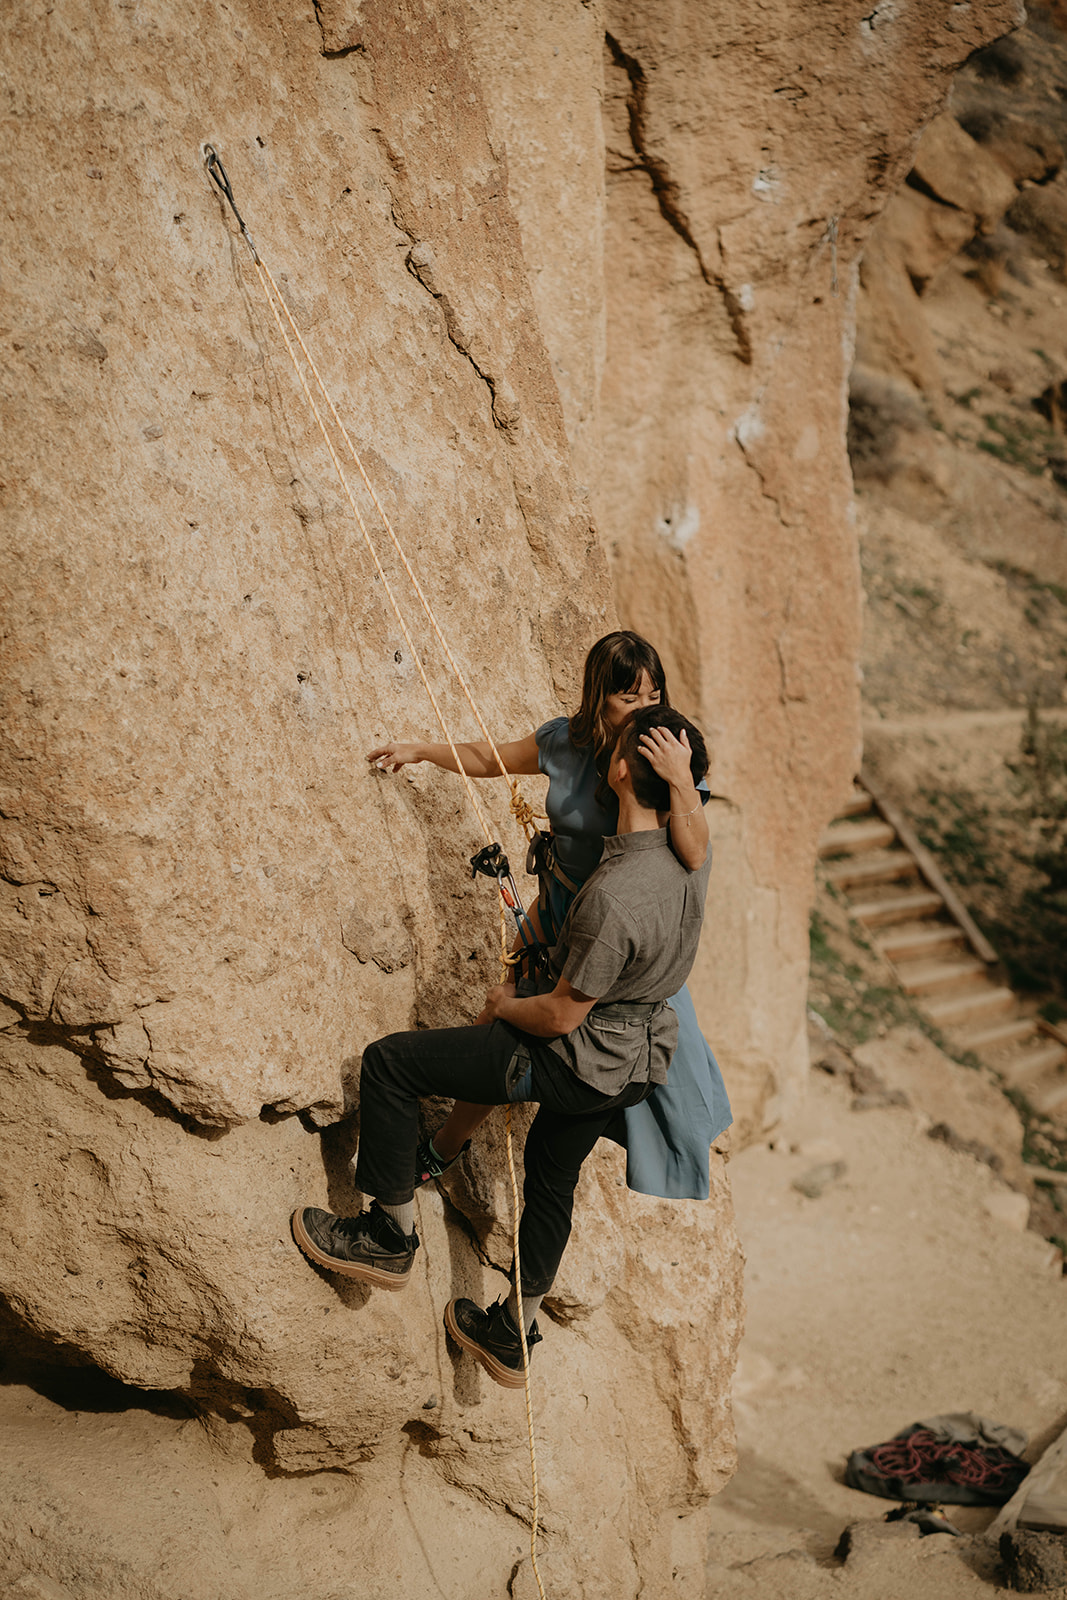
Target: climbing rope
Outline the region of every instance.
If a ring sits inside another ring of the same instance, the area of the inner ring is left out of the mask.
[[[523,1359],[524,1392],[531,1468],[532,1499],[530,1548],[532,1566],[540,1600],[546,1600],[537,1562],[537,1539],[539,1508],[539,1495],[531,1393],[528,1344],[522,1307],[521,1266],[519,1251],[519,1200],[512,1141],[512,1107],[510,1103],[506,1106],[506,1148],[512,1203],[514,1268],[518,1314],[517,1320]]]
[[[1009,1485],[1013,1486],[1021,1465],[1018,1457],[997,1445],[980,1446],[940,1438],[929,1429],[916,1429],[904,1438],[896,1438],[869,1451],[871,1461],[878,1474],[902,1484],[943,1481],[994,1495]]]
[[[409,578],[433,632],[491,750],[501,776],[510,788],[510,811],[529,839],[535,838],[537,814],[522,794],[516,778],[510,775],[418,579],[273,275],[260,255],[236,205],[228,175],[213,146],[204,145],[203,152],[207,173],[232,210],[257,270],[265,298],[367,548],[486,839],[486,848],[472,859],[472,873],[483,872],[497,881],[501,946],[501,981],[508,979],[522,951],[512,956],[508,948],[506,910],[512,911],[524,946],[528,924],[506,857],[501,852],[437,700],[426,671],[321,412],[297,357],[293,341],[299,346],[316,385]],[[539,1499],[527,1338],[521,1308],[521,1264],[519,1248],[519,1206],[512,1133],[512,1109],[509,1103],[506,1109],[506,1150],[512,1197],[514,1267],[520,1311],[518,1319],[522,1356],[532,1484],[531,1561],[540,1600],[546,1600],[537,1562],[537,1540]]]
[[[261,257],[236,206],[228,177],[213,147],[205,146],[205,163],[209,174],[233,210],[258,272],[265,295],[286,348],[331,455],[336,470],[399,623],[408,642],[439,723],[463,777],[479,820],[486,826],[468,776],[445,726],[435,699],[370,537],[334,448],[283,325],[279,306],[313,375],[319,391],[410,580],[424,612],[498,766],[499,772],[510,788],[512,812],[528,839],[532,837],[537,814],[523,797],[516,779],[508,773],[505,763],[440,626],[436,616],[359,455],[275,279]]]

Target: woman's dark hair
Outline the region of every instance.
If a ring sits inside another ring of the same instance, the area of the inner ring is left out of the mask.
[[[669,706],[664,670],[656,649],[639,634],[625,629],[605,635],[593,645],[587,656],[584,669],[582,697],[578,711],[569,719],[569,736],[574,747],[593,746],[595,759],[599,768],[603,756],[613,745],[617,734],[604,722],[603,707],[608,696],[637,690],[645,671],[660,694],[660,706]]]

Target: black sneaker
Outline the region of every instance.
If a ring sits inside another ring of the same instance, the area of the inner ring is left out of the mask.
[[[444,1315],[446,1329],[459,1345],[471,1352],[494,1381],[507,1388],[524,1388],[523,1356],[519,1332],[512,1320],[505,1303],[501,1301],[484,1311],[468,1298],[457,1298],[448,1303]],[[528,1353],[542,1338],[535,1320],[527,1336]]]
[[[428,1138],[418,1144],[416,1156],[415,1186],[419,1187],[439,1178],[454,1165],[469,1148],[471,1140],[467,1140],[455,1157],[448,1160],[440,1158],[432,1147],[432,1140]]]
[[[355,1217],[343,1218],[315,1207],[298,1208],[292,1215],[291,1223],[294,1240],[308,1259],[327,1270],[390,1290],[401,1290],[409,1279],[419,1240],[415,1231],[406,1237],[395,1221],[384,1212],[376,1202],[372,1202],[370,1209]]]

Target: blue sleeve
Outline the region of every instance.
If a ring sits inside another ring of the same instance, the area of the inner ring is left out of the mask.
[[[560,775],[560,766],[561,758],[565,760],[570,749],[569,728],[569,717],[562,715],[546,722],[535,730],[535,739],[538,750],[538,763],[540,771],[550,778]]]

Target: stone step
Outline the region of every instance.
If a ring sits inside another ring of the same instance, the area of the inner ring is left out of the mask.
[[[882,955],[895,963],[929,957],[960,948],[965,942],[965,934],[959,926],[953,923],[944,922],[931,926],[902,927],[875,940],[876,946]]]
[[[1067,1111],[1067,1076],[1058,1076],[1053,1084],[1040,1091],[1029,1096],[1031,1105],[1039,1112],[1048,1116]]]
[[[869,900],[851,905],[851,915],[868,927],[887,926],[933,915],[942,910],[944,904],[940,896],[934,891],[923,888],[900,894],[888,895],[883,898]]]
[[[935,994],[961,984],[973,984],[976,979],[985,979],[987,970],[984,962],[972,957],[951,961],[921,961],[897,966],[898,978],[905,993],[915,996]]]
[[[1036,1163],[1024,1163],[1022,1169],[1024,1175],[1040,1183],[1044,1183],[1057,1187],[1067,1186],[1067,1171],[1051,1169]]]
[[[917,868],[913,857],[905,850],[872,852],[860,858],[848,858],[830,863],[824,870],[825,879],[839,889],[855,884],[865,885],[893,881],[917,873]]]
[[[1027,1016],[1018,1016],[971,1032],[960,1034],[960,1042],[966,1049],[977,1052],[984,1050],[992,1050],[1029,1038],[1036,1031],[1033,1019]]]
[[[977,987],[960,994],[925,1003],[923,1008],[927,1016],[938,1026],[957,1028],[973,1020],[977,1021],[1011,1009],[1017,999],[1010,988],[997,987]]]
[[[819,841],[818,853],[820,859],[842,855],[856,855],[871,850],[881,850],[891,846],[896,837],[895,829],[880,818],[872,817],[857,821],[834,822],[824,832]]]
[[[1067,1048],[1054,1040],[1041,1047],[1017,1054],[1000,1067],[1001,1074],[1009,1086],[1018,1087],[1037,1078],[1067,1061]]]
[[[869,813],[873,806],[873,800],[870,794],[864,789],[854,785],[849,799],[841,809],[837,812],[834,820],[842,820]]]

